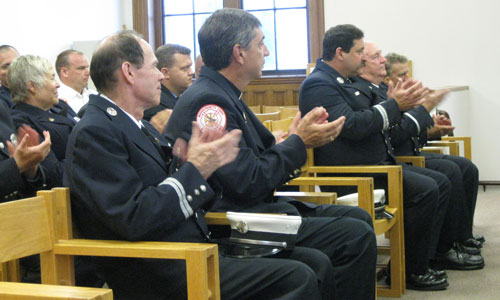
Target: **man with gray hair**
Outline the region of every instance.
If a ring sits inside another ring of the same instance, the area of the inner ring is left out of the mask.
[[[91,95],[87,110],[82,119],[74,128],[69,141],[65,169],[65,184],[71,188],[73,215],[82,235],[89,238],[120,240],[138,240],[204,243],[210,241],[208,229],[203,216],[217,197],[212,184],[207,181],[214,171],[235,159],[239,151],[237,146],[241,136],[241,130],[233,130],[227,133],[201,132],[196,123],[192,123],[193,133],[188,143],[180,141],[185,147],[181,151],[176,147],[177,158],[173,156],[172,145],[163,139],[143,117],[143,111],[159,104],[162,74],[157,68],[157,60],[150,46],[133,32],[125,31],[106,38],[94,54],[90,70],[92,78],[101,95]],[[290,259],[253,258],[241,259],[220,256],[219,261],[221,295],[223,299],[320,299],[316,279],[312,270],[308,266]],[[186,267],[182,260],[173,260],[102,258],[97,260],[100,270],[116,299],[186,299]],[[311,261],[316,261],[315,256],[322,253],[309,251]]]
[[[264,43],[264,37],[260,21],[250,13],[236,9],[222,9],[213,13],[205,22],[198,34],[201,54],[206,65],[201,68],[200,77],[183,94],[175,107],[165,132],[172,139],[180,138],[187,139],[192,133],[190,123],[195,120],[206,132],[239,129],[244,133],[240,145],[240,151],[235,161],[215,171],[212,180],[222,195],[214,204],[214,210],[272,213],[286,213],[303,217],[295,244],[308,251],[290,258],[307,264],[313,270],[324,299],[375,299],[376,244],[369,214],[357,207],[307,204],[290,198],[273,196],[274,190],[288,181],[300,175],[300,169],[307,159],[306,148],[322,145],[336,137],[343,126],[343,116],[332,122],[325,121],[328,116],[324,108],[318,107],[301,119],[298,113],[290,127],[287,138],[279,143],[257,118],[241,98],[241,91],[253,80],[261,76],[265,58],[270,53]],[[325,277],[333,276],[333,282],[326,281]],[[267,299],[263,296],[251,299]],[[293,297],[290,299],[306,299],[301,297]],[[307,252],[316,252],[312,255]]]
[[[0,90],[0,98],[5,105],[11,110],[13,106],[13,102],[12,100],[8,82],[8,69],[13,60],[19,56],[18,52],[13,46],[7,45],[0,45],[0,81],[1,85]]]
[[[56,71],[62,84],[59,89],[59,98],[65,101],[75,113],[78,113],[81,108],[89,101],[89,96],[96,93],[87,87],[89,78],[89,63],[87,58],[81,51],[70,49],[62,52],[58,55],[55,63]]]
[[[190,55],[191,50],[183,46],[174,44],[166,44],[158,48],[154,53],[158,59],[158,68],[163,75],[160,104],[145,111],[144,115],[144,119],[151,122],[154,127],[161,133],[162,133],[174,106],[179,96],[191,85],[193,77],[192,62]]]
[[[440,123],[440,119],[435,116],[432,121],[428,114],[427,117],[429,126],[424,126],[425,122],[422,118],[415,118],[409,121],[406,127],[417,128],[420,130],[413,129],[412,135],[403,136],[403,138],[395,139],[395,153],[399,155],[424,155],[426,162],[425,167],[443,173],[450,178],[452,185],[452,199],[456,200],[462,198],[466,198],[462,201],[466,203],[467,217],[460,218],[462,227],[457,233],[460,235],[458,241],[466,246],[476,248],[481,248],[484,241],[484,237],[480,235],[476,236],[472,235],[474,213],[476,205],[478,188],[479,174],[478,168],[471,161],[466,158],[457,156],[436,154],[427,152],[420,152],[420,148],[425,145],[429,136],[429,132],[439,132],[444,135],[452,128],[451,123],[444,125]],[[390,53],[386,55],[385,69],[387,74],[385,82],[396,82],[400,79],[407,79],[409,71],[408,60],[405,56],[395,53]]]

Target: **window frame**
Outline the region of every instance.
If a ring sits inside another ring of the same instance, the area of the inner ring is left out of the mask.
[[[163,0],[133,0],[133,22],[134,30],[143,35],[146,41],[150,42],[154,50],[159,46],[164,44],[163,35]],[[315,62],[317,58],[321,57],[322,45],[323,36],[325,32],[324,19],[324,0],[307,0],[308,10],[308,34],[309,62]],[[296,70],[274,71],[265,71],[263,77],[300,76],[305,74],[306,65],[304,69]],[[242,8],[241,0],[223,0],[223,6],[233,8]],[[149,20],[152,20],[152,26],[149,26]]]

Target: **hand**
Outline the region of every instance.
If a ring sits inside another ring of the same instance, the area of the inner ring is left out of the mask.
[[[276,144],[278,144],[284,141],[285,139],[289,134],[289,133],[282,130],[277,130],[279,131],[273,131],[272,133],[275,138]]]
[[[160,133],[163,133],[164,130],[172,113],[172,109],[165,109],[161,111],[160,111],[153,116],[150,121],[151,125]]]
[[[330,142],[339,135],[343,127],[346,118],[343,116],[332,122],[327,122],[328,114],[323,107],[316,107],[308,113],[300,120],[300,111],[296,116],[289,129],[289,135],[294,134],[298,135],[303,141],[308,148],[315,148],[326,144]]]
[[[452,124],[451,120],[445,116],[443,115],[433,115],[432,117],[435,124],[440,125],[451,126]]]
[[[196,122],[192,122],[192,135],[187,147],[187,161],[191,162],[198,170],[202,176],[206,179],[217,169],[235,160],[240,150],[238,147],[242,132],[236,129],[229,132],[223,133],[211,130],[201,131]]]
[[[424,99],[425,99],[423,104],[424,108],[429,112],[442,102],[445,97],[450,91],[451,90],[445,89],[439,89],[441,90],[436,90],[429,93]]]
[[[395,100],[398,104],[400,111],[405,111],[417,107],[425,101],[425,97],[429,92],[428,88],[423,86],[421,82],[409,79],[405,81],[399,80],[395,87],[391,87],[393,83],[390,83],[389,88],[388,94],[390,92]]]
[[[432,117],[434,121],[435,125],[427,130],[427,136],[429,140],[433,140],[440,139],[442,135],[443,136],[447,135],[452,132],[455,128],[456,127],[452,126],[451,121],[444,116],[442,115],[437,116],[433,115]]]
[[[46,158],[50,151],[51,143],[49,131],[43,131],[45,142],[39,143],[39,134],[29,126],[23,125],[18,130],[18,139],[21,142],[16,146],[12,145],[12,143],[8,142],[7,143],[11,157],[13,157],[17,165],[20,172],[31,178],[35,176],[38,169],[38,164]]]

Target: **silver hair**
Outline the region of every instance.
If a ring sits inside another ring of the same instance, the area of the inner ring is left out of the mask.
[[[389,53],[385,55],[386,61],[385,66],[387,74],[387,76],[391,76],[392,74],[392,66],[395,64],[405,64],[409,61],[408,60],[405,56],[395,53]]]
[[[32,82],[36,87],[41,88],[46,82],[48,76],[53,69],[52,64],[45,58],[39,56],[29,55],[24,55],[15,59],[9,67],[8,78],[9,87],[11,91],[13,102],[25,102],[29,97],[28,83]]]

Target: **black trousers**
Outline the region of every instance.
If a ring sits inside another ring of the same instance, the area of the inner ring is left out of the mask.
[[[361,208],[341,205],[323,205],[310,209],[298,209],[304,218],[303,223],[299,231],[297,244],[301,246],[320,250],[327,255],[333,267],[334,281],[334,299],[375,299],[376,254],[376,241],[371,216]]]
[[[450,179],[452,186],[452,202],[455,202],[455,199],[462,198],[467,211],[463,213],[464,216],[461,220],[462,227],[457,241],[467,240],[473,236],[473,221],[477,198],[479,175],[478,168],[469,160],[463,157],[422,152],[422,154],[426,159],[426,167],[443,173]]]
[[[414,274],[424,274],[427,270],[429,265],[429,261],[434,255],[438,247],[438,243],[449,244],[447,240],[440,240],[443,224],[448,207],[450,188],[449,180],[442,174],[434,171],[403,164],[403,197],[406,271],[407,275]],[[387,176],[384,174],[335,174],[335,176],[350,176],[373,177],[375,188],[387,190]],[[322,191],[336,192],[340,195],[357,192],[352,187],[339,187],[321,186]],[[331,176],[331,174],[321,174],[321,176]]]
[[[412,194],[409,198],[416,199],[419,197],[418,193],[422,194],[429,188],[435,189],[436,185],[438,194],[437,201],[437,208],[435,218],[432,227],[429,254],[429,256],[432,260],[437,252],[443,253],[449,250],[457,235],[460,227],[458,222],[460,215],[460,209],[454,209],[457,207],[450,205],[451,183],[447,176],[442,173],[430,169],[417,167],[410,165],[403,164],[403,192],[406,202],[407,194]]]
[[[219,255],[220,286],[222,299],[312,299],[316,300],[325,299],[332,299],[333,287],[333,271],[328,257],[319,250],[297,246],[287,257],[238,259]],[[111,265],[102,270],[108,286],[113,289],[114,299],[123,300],[134,300],[139,299],[158,300],[169,299],[176,300],[187,299],[185,262],[181,260],[130,259],[120,259],[119,263]],[[323,297],[319,284],[324,285],[325,293],[328,298]],[[325,275],[320,281],[317,275]]]
[[[307,205],[299,208],[304,218],[298,233],[298,239],[294,250],[268,258],[251,258],[239,259],[219,255],[220,284],[222,299],[370,299],[375,299],[376,242],[371,223],[371,217],[364,211],[356,207],[350,207],[327,205]],[[166,260],[120,259],[118,263],[101,269],[108,284],[114,291],[115,299],[186,299],[185,261]],[[289,203],[279,203],[291,211],[298,209]]]

